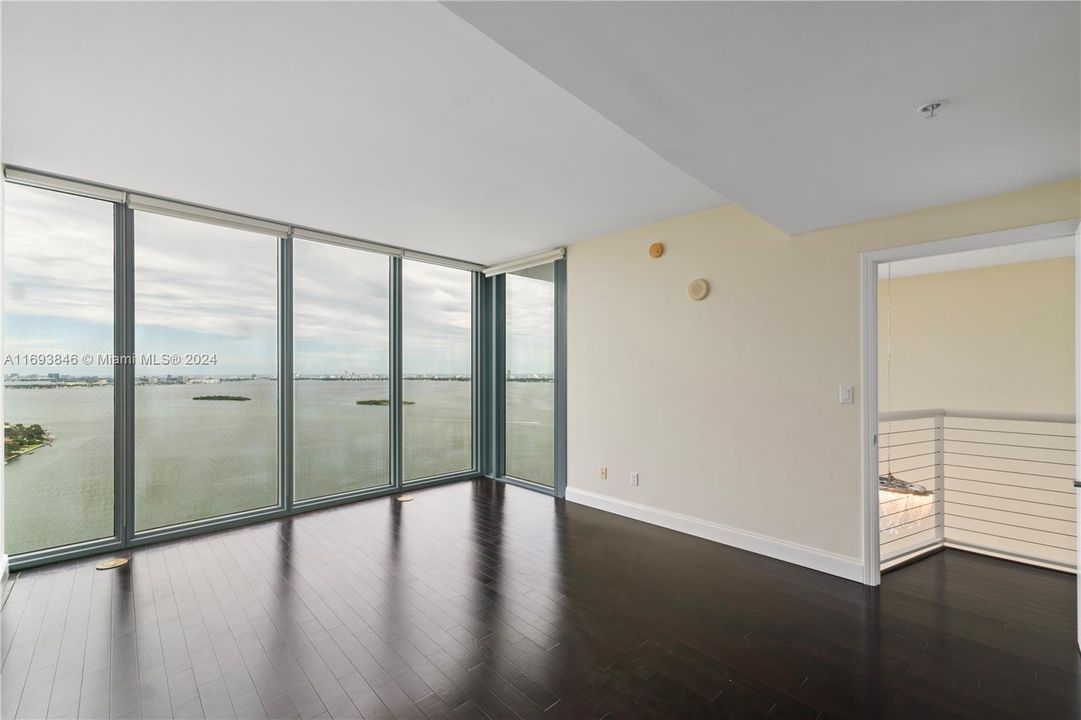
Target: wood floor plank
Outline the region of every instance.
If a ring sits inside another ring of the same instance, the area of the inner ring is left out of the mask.
[[[887,574],[877,590],[784,563],[489,481],[469,481],[416,491],[412,504],[378,499],[134,550],[126,567],[98,573],[93,557],[12,574],[0,614],[2,718],[341,718],[369,720],[739,718],[980,718],[1081,718],[1081,660],[1076,645],[1076,577],[950,550]]]

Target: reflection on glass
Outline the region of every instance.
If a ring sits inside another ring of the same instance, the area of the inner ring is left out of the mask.
[[[295,499],[302,500],[389,484],[390,430],[389,385],[389,257],[344,247],[294,239],[293,251],[294,407],[294,457]]]
[[[555,351],[555,298],[554,263],[505,275],[506,304],[505,469],[506,475],[552,487],[554,483],[554,440],[555,394],[554,373]]]
[[[403,340],[403,477],[405,481],[467,470],[473,467],[472,442],[472,272],[409,260],[404,260],[402,272]]]
[[[5,551],[12,555],[114,536],[113,457],[113,269],[113,205],[107,202],[11,184],[5,186],[4,288],[5,416]]]
[[[276,380],[277,238],[148,213],[135,214],[135,348],[137,356],[135,402],[135,504],[137,531],[275,505],[277,501],[277,384]]]

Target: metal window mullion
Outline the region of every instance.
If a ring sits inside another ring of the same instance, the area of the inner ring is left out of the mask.
[[[483,287],[480,272],[472,272],[471,311],[471,403],[471,439],[472,453],[471,470],[476,473],[482,473],[484,462],[482,456],[484,445],[484,433],[482,424],[484,388],[483,353],[483,332],[484,328],[483,307]]]
[[[476,381],[479,390],[478,405],[478,412],[474,425],[474,430],[478,436],[476,468],[479,475],[491,475],[490,448],[490,421],[491,373],[489,352],[491,332],[490,316],[489,283],[481,276],[477,277],[477,306],[474,317],[479,324],[477,331],[477,346],[475,350],[478,363]]]
[[[278,282],[278,449],[279,481],[278,505],[287,512],[292,512],[295,492],[293,450],[294,417],[293,372],[293,284],[292,237],[286,236],[279,239]]]
[[[492,434],[493,421],[491,407],[493,392],[493,379],[491,351],[493,334],[491,281],[478,273],[477,280],[477,306],[474,317],[479,326],[477,330],[477,339],[478,345],[475,350],[478,362],[476,380],[479,389],[478,406],[478,413],[474,429],[478,436],[477,474],[484,476],[494,477],[492,458],[493,449]]]
[[[391,256],[390,261],[390,342],[389,374],[390,426],[390,483],[393,488],[399,489],[403,486],[404,476],[402,465],[403,454],[402,391],[402,257]]]
[[[491,442],[491,461],[493,477],[501,478],[506,476],[506,435],[505,431],[506,399],[506,288],[505,275],[499,275],[488,279],[490,284],[492,337],[491,342],[491,400],[490,404]]]
[[[134,249],[134,211],[118,203],[114,210],[115,230],[114,352],[120,362],[114,363],[114,503],[116,507],[117,537],[125,547],[129,545],[135,533],[135,469],[134,465],[135,421],[135,354],[134,331],[135,324]]]
[[[567,463],[567,386],[566,375],[567,363],[566,340],[566,259],[561,259],[554,264],[555,296],[554,318],[555,333],[554,386],[555,393],[554,444],[554,492],[557,497],[564,497],[566,485]]]

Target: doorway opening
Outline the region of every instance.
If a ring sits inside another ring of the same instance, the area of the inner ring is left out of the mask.
[[[1070,573],[1077,573],[1076,420],[1076,220],[868,253],[863,256],[863,365],[865,583],[877,586],[882,573],[948,547]]]

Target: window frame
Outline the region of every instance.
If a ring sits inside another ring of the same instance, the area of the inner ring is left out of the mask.
[[[505,474],[505,414],[506,288],[504,275],[483,276],[480,265],[454,259],[414,252],[365,240],[150,196],[134,194],[127,190],[5,165],[5,182],[34,186],[55,192],[100,199],[113,205],[114,239],[114,354],[121,357],[134,355],[134,207],[149,213],[147,202],[159,204],[160,212],[191,220],[252,229],[274,236],[269,230],[279,226],[278,243],[277,352],[278,382],[278,502],[273,506],[135,532],[134,513],[134,409],[135,367],[128,362],[114,365],[114,537],[13,555],[7,561],[11,570],[182,538],[382,496],[396,495],[403,490],[485,477],[560,498],[565,497],[567,473],[567,354],[566,257],[552,252],[555,275],[555,348],[554,487],[509,476]],[[345,245],[390,256],[390,484],[299,501],[294,499],[293,434],[293,238]],[[402,373],[402,258],[456,267],[472,273],[471,391],[472,413],[472,468],[403,482]]]
[[[121,440],[125,425],[125,399],[122,389],[122,374],[127,368],[123,365],[114,365],[113,386],[113,532],[112,536],[44,548],[8,556],[8,569],[15,570],[23,567],[110,551],[124,547],[126,507],[121,494],[116,491],[124,484],[126,465],[126,449]],[[18,180],[7,180],[14,183],[62,194],[93,199],[112,205],[113,237],[113,353],[120,356],[126,342],[126,329],[120,307],[120,298],[124,295],[126,277],[123,253],[126,246],[128,226],[126,219],[126,208],[106,193],[84,192],[78,184],[62,184],[55,187],[44,187],[40,184]],[[5,212],[7,198],[4,192],[0,212]],[[9,511],[6,502],[3,511]],[[6,533],[7,522],[3,524]]]
[[[341,242],[329,242],[315,237],[289,236],[281,239],[281,257],[279,265],[282,269],[278,284],[283,287],[279,301],[282,309],[279,316],[281,358],[278,364],[283,368],[279,373],[279,393],[288,400],[279,411],[281,449],[280,454],[285,486],[285,509],[290,512],[331,506],[389,492],[397,488],[395,467],[396,447],[396,407],[400,415],[400,401],[395,403],[395,397],[401,398],[395,380],[399,365],[395,345],[395,329],[400,320],[400,312],[396,299],[400,286],[398,275],[401,258],[390,256],[388,260],[388,428],[389,439],[387,483],[376,486],[343,491],[304,499],[296,499],[295,442],[295,370],[293,364],[295,358],[294,337],[294,298],[293,248],[296,240],[346,247],[355,252],[372,252],[371,247]]]
[[[113,467],[114,533],[111,537],[9,556],[8,567],[12,570],[182,538],[401,492],[405,488],[416,488],[482,477],[488,439],[485,408],[490,375],[483,354],[487,333],[485,288],[480,265],[428,254],[414,253],[356,238],[330,234],[294,226],[284,226],[288,231],[278,235],[277,292],[277,340],[278,409],[277,426],[278,493],[275,505],[135,532],[135,477],[134,473],[135,365],[121,362],[114,365],[114,446]],[[298,501],[294,499],[293,432],[293,275],[292,254],[294,238],[329,242],[390,255],[390,482],[386,485]],[[471,272],[472,321],[471,336],[471,441],[472,467],[465,470],[402,482],[402,258],[454,267]],[[135,294],[134,284],[135,212],[155,212],[146,198],[159,202],[162,214],[245,229],[253,228],[273,238],[274,222],[149,196],[135,196],[127,190],[5,166],[5,182],[39,187],[46,190],[102,200],[113,204],[114,294],[114,354],[119,357],[134,356]]]
[[[122,364],[128,371],[124,378],[125,402],[124,414],[125,480],[122,492],[126,512],[123,538],[130,546],[145,541],[182,536],[189,530],[198,531],[203,528],[228,527],[254,519],[263,519],[286,507],[283,481],[285,470],[282,448],[282,420],[285,406],[282,396],[282,312],[283,260],[281,252],[281,239],[257,228],[257,233],[278,244],[276,268],[275,351],[275,363],[278,380],[275,426],[276,438],[275,503],[198,519],[167,524],[139,530],[136,522],[137,500],[135,464],[136,436],[136,412],[135,408],[137,363]],[[129,202],[125,208],[125,221],[123,257],[125,268],[124,295],[118,301],[118,311],[124,314],[125,352],[118,354],[135,357],[139,351],[135,344],[136,313],[135,250],[136,233],[135,213],[155,214],[153,209],[134,207]],[[204,222],[198,217],[168,212],[161,215],[189,222]],[[228,223],[208,223],[248,231],[248,227],[236,227]]]
[[[471,443],[471,464],[467,469],[406,480],[404,474],[404,429],[401,424],[401,389],[398,394],[399,400],[396,406],[399,410],[399,479],[402,487],[416,488],[447,481],[474,478],[482,475],[481,462],[483,439],[480,419],[483,405],[482,350],[483,337],[482,328],[484,317],[482,310],[482,274],[478,271],[471,271],[471,329],[470,333],[471,349]],[[401,355],[404,338],[404,327],[401,321],[402,313],[399,306],[399,321],[396,329],[398,340],[397,346],[399,371],[396,376],[399,383],[404,383],[404,375],[401,371]],[[401,288],[401,275],[403,263],[399,262],[399,288]],[[404,302],[404,292],[398,294],[399,303]],[[407,258],[416,261],[424,261],[414,255]]]
[[[566,257],[552,261],[554,273],[554,362],[553,487],[507,474],[506,469],[506,353],[507,343],[506,306],[506,272],[487,278],[487,288],[491,301],[488,318],[490,370],[489,385],[491,389],[487,430],[490,446],[489,461],[490,475],[499,481],[559,498],[565,498],[567,473],[566,400]]]

